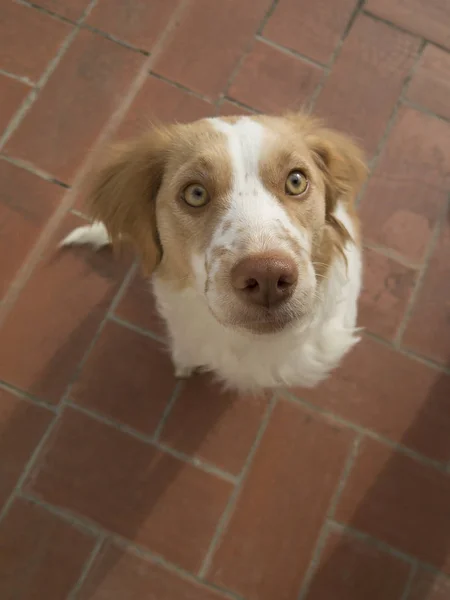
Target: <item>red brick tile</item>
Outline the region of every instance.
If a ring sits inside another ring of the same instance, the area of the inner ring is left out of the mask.
[[[450,5],[445,0],[368,0],[366,7],[367,10],[378,16],[386,19],[408,30],[418,34],[432,41],[450,48]]]
[[[450,571],[450,513],[448,509],[450,501],[450,479],[447,474],[434,469],[375,441],[367,438],[363,444],[356,462],[351,472],[336,511],[336,519],[389,544],[395,548],[446,571]]]
[[[201,118],[213,116],[214,109],[213,105],[169,83],[154,77],[150,76],[146,81],[132,104],[118,131],[118,137],[125,138],[134,136],[144,132],[150,128],[152,123],[165,122],[190,122]]]
[[[241,0],[230,0],[212,5],[210,0],[196,0],[184,14],[166,49],[156,63],[155,68],[156,72],[193,90],[211,97],[217,97],[226,85],[242,53],[246,48],[264,16],[272,4],[271,0],[254,0],[243,5]]]
[[[5,600],[15,599],[26,600],[60,600],[68,597],[71,590],[76,583],[94,545],[94,538],[32,504],[18,500],[13,505],[0,525],[0,597]]]
[[[94,566],[90,575],[79,596],[79,600],[103,600],[107,598],[126,598],[130,599],[149,598],[149,592],[155,600],[221,600],[225,597],[211,590],[191,579],[182,578],[173,572],[165,569],[161,566],[130,552],[125,551],[116,547],[110,546],[104,550]]]
[[[448,187],[450,183],[450,125],[438,120],[410,109],[402,109],[392,131],[377,168],[373,174],[361,206],[361,212],[366,239],[396,250],[412,262],[419,263],[423,260],[424,253],[437,217],[447,197]]]
[[[296,392],[301,396],[311,402],[357,424],[377,432],[389,438],[437,460],[446,461],[450,460],[450,440],[448,434],[450,427],[450,416],[448,408],[448,400],[450,396],[450,378],[418,362],[401,355],[379,343],[365,337],[345,360],[343,364],[329,379],[316,389]]]
[[[0,179],[2,183],[0,189],[0,217],[1,225],[0,248],[0,300],[6,292],[9,285],[37,240],[49,218],[53,213],[62,195],[63,188],[45,181],[36,176],[5,161],[0,161]]]
[[[87,153],[111,115],[117,108],[145,57],[100,36],[87,31],[81,31],[65,55],[19,127],[8,143],[7,150],[11,154],[31,162],[63,181],[71,182],[78,168],[86,157]]]
[[[44,8],[68,19],[74,20],[75,21],[79,19],[90,2],[90,0],[39,0],[39,6]]]
[[[449,259],[450,253],[450,222],[446,222],[433,255],[414,309],[412,316],[405,333],[403,341],[406,346],[443,364],[450,365],[450,263]]]
[[[38,80],[52,58],[56,55],[64,40],[71,30],[71,26],[30,7],[13,2],[2,2],[2,18],[0,22],[0,68],[11,73],[29,78],[34,81]]]
[[[171,15],[180,0],[152,0],[152,2],[142,2],[142,0],[129,0],[125,2],[121,0],[101,0],[94,7],[87,20],[87,24],[106,32],[119,39],[136,47],[150,52],[169,21]]]
[[[418,39],[396,30],[385,24],[373,20],[362,15],[357,20],[344,44],[336,63],[319,96],[315,106],[315,112],[324,117],[329,125],[348,132],[361,141],[370,156],[374,153],[381,138],[397,101],[405,79],[411,68],[420,43]]]
[[[324,63],[329,61],[349,21],[352,12],[356,5],[355,0],[335,0],[331,3],[326,0],[317,0],[313,4],[308,0],[280,0],[275,10],[263,32],[264,36],[282,45],[286,46],[315,60]]]
[[[0,508],[5,502],[11,493],[34,450],[51,421],[53,415],[50,411],[21,399],[0,387],[0,455],[4,458],[0,463]]]
[[[417,272],[371,249],[364,249],[364,282],[359,305],[359,323],[370,331],[391,340],[395,335],[401,322],[417,276]]]
[[[414,580],[409,594],[406,600],[447,600],[450,596],[450,581],[447,577],[420,569],[417,574]]]
[[[248,116],[254,114],[251,110],[247,109],[236,104],[232,102],[225,100],[221,105],[219,111],[220,116]]]
[[[335,491],[351,446],[351,434],[329,424],[324,420],[303,411],[299,406],[282,401],[276,407],[259,447],[228,527],[213,560],[209,578],[217,584],[233,590],[250,600],[296,599],[315,544],[332,496]]]
[[[413,102],[421,105],[439,115],[450,119],[450,54],[439,48],[429,45],[425,49],[424,53],[417,70],[414,75],[408,90],[407,97]]]
[[[162,440],[170,446],[187,454],[204,459],[234,474],[239,474],[242,468],[258,432],[267,404],[267,397],[244,397],[222,391],[219,385],[215,384],[208,377],[195,377],[187,381],[169,417],[162,435]]]
[[[143,277],[138,271],[133,277],[122,297],[115,312],[117,316],[141,328],[152,332],[163,339],[166,338],[166,328],[163,320],[157,312],[155,299],[152,291],[150,282]]]
[[[108,529],[133,540],[186,569],[197,571],[207,550],[219,519],[228,500],[232,487],[229,483],[210,475],[157,450],[153,446],[71,410],[67,410],[62,417],[60,425],[43,453],[43,461],[36,467],[27,487],[33,493],[53,504],[83,515]]]
[[[270,113],[290,109],[299,108],[303,105],[307,105],[323,75],[322,69],[298,59],[291,55],[262,42],[256,42],[251,52],[246,58],[229,91],[229,96],[261,111]]]
[[[408,578],[410,568],[407,563],[360,540],[347,534],[331,533],[328,539],[307,595],[306,600],[380,600],[400,600]]]
[[[9,77],[4,76],[0,76],[0,97],[2,98],[2,102],[0,112],[0,136],[14,115],[29,92],[30,92],[31,88],[20,82]]]
[[[83,368],[71,395],[73,400],[80,405],[94,410],[125,424],[145,434],[151,435],[156,428],[175,386],[172,363],[169,356],[159,343],[143,335],[134,332],[115,323],[108,323]]]
[[[80,219],[71,216],[66,219],[58,237],[50,244],[46,255],[23,290],[6,320],[0,333],[3,342],[0,346],[0,378],[50,402],[58,402],[105,314],[120,284],[126,269],[124,262],[115,261],[108,251],[95,253],[89,248],[69,249],[57,252],[56,243],[72,229],[80,224]]]

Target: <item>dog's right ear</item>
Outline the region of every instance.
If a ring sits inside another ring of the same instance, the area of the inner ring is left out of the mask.
[[[145,273],[150,274],[158,264],[161,258],[161,250],[159,242],[156,219],[156,197],[164,174],[171,137],[169,130],[157,129],[135,140],[119,144],[111,148],[103,163],[92,175],[87,200],[92,217],[105,225],[113,245],[120,241],[131,242],[135,247],[141,259]]]

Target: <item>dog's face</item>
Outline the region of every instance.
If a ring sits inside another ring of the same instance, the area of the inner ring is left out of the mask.
[[[338,256],[348,239],[348,232],[334,215],[339,200],[351,209],[350,203],[364,175],[364,168],[358,149],[347,138],[321,128],[310,118],[299,116],[282,117],[254,117],[203,120],[189,125],[177,125],[164,129],[158,129],[116,150],[116,154],[96,176],[93,189],[92,204],[94,217],[104,222],[114,240],[123,237],[129,238],[136,246],[147,272],[157,270],[158,276],[177,288],[194,287],[206,300],[210,310],[221,324],[260,333],[272,333],[311,315],[321,282],[334,258]]]

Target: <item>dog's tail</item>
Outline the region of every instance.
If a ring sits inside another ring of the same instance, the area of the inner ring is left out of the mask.
[[[90,245],[96,250],[111,244],[111,240],[109,236],[106,228],[102,222],[95,222],[89,225],[79,227],[74,230],[60,242],[59,246],[62,247],[78,245]]]

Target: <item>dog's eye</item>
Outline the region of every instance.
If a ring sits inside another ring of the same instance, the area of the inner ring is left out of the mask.
[[[186,187],[182,193],[182,197],[185,202],[189,205],[196,208],[202,207],[208,203],[210,199],[210,197],[206,189],[202,185],[198,184],[191,184]]]
[[[290,195],[297,196],[303,194],[307,189],[309,184],[307,179],[305,175],[301,171],[295,170],[290,173],[286,181],[285,188],[286,193]]]

